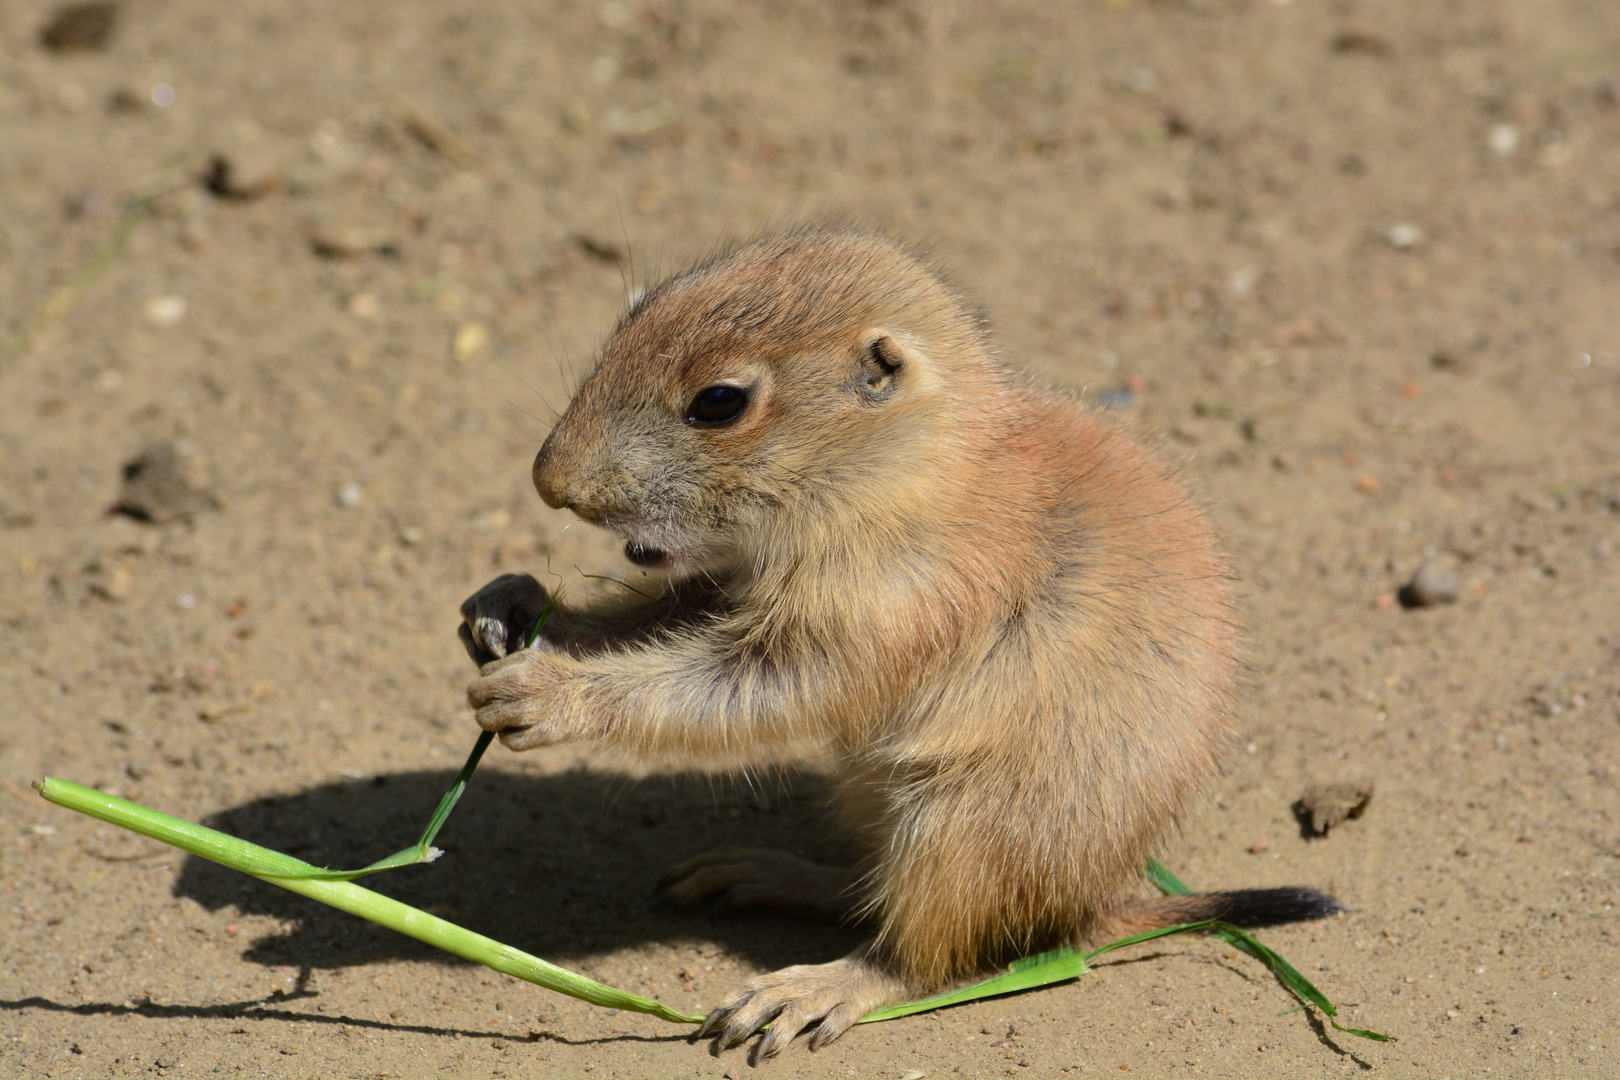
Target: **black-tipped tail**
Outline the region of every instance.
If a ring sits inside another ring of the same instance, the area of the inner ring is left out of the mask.
[[[1246,889],[1203,894],[1198,899],[1208,902],[1209,918],[1216,918],[1243,928],[1257,928],[1322,918],[1345,910],[1333,896],[1306,887],[1290,886],[1285,887]]]
[[[1119,936],[1145,932],[1176,924],[1220,920],[1245,928],[1256,928],[1325,917],[1345,910],[1333,897],[1306,887],[1292,886],[1166,896],[1128,901],[1112,910],[1102,929]]]

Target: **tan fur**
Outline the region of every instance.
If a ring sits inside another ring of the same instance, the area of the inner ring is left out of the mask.
[[[1232,591],[1212,530],[1182,481],[1141,443],[1068,397],[1037,389],[996,363],[979,322],[934,273],[898,245],[857,231],[811,229],[753,243],[664,282],[626,314],[534,463],[534,483],[544,499],[668,556],[672,585],[661,600],[559,613],[547,627],[546,645],[490,663],[468,694],[481,722],[514,748],[593,738],[646,755],[677,754],[739,766],[806,746],[828,747],[840,766],[840,810],[869,853],[846,906],[876,927],[872,946],[800,980],[759,980],[730,1004],[728,1042],[751,1020],[833,995],[819,1039],[837,1036],[839,1014],[957,981],[998,960],[1174,913],[1120,905],[1138,883],[1145,856],[1214,772],[1236,693]],[[753,388],[747,409],[732,426],[702,428],[686,421],[694,394],[718,382]]]

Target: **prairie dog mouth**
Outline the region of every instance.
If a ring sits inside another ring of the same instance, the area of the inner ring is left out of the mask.
[[[633,541],[627,541],[624,548],[625,557],[633,564],[648,569],[669,569],[674,562],[669,554],[658,548],[648,547]]]

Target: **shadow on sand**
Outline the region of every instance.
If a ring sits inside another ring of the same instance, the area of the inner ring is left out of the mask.
[[[834,959],[859,943],[860,932],[765,915],[722,918],[664,907],[655,900],[655,885],[668,866],[715,846],[773,847],[826,863],[848,862],[850,853],[827,827],[819,776],[784,771],[746,785],[706,775],[680,774],[637,779],[581,769],[543,777],[486,769],[477,773],[435,844],[447,853],[434,863],[390,871],[362,880],[365,886],[558,964],[651,942],[708,941],[768,968]],[[455,773],[448,770],[385,775],[260,799],[207,817],[203,824],[325,867],[359,867],[414,842]],[[291,930],[252,942],[244,957],[262,964],[335,968],[397,957],[464,963],[428,946],[198,857],[187,857],[173,890],[213,911],[227,906],[288,921]]]

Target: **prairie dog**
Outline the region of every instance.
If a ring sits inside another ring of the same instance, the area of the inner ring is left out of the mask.
[[[1334,901],[1310,890],[1255,890],[1170,900],[1135,900],[1146,856],[1217,769],[1236,695],[1237,639],[1230,582],[1212,530],[1186,486],[1142,444],[1069,398],[1032,387],[996,362],[979,319],[933,271],[895,242],[853,230],[812,228],[755,241],[677,275],[648,291],[622,318],[532,466],[540,497],[624,537],[628,559],[669,575],[665,596],[555,612],[537,649],[515,649],[546,598],[532,578],[507,574],[466,601],[462,639],[485,666],[467,695],[480,723],[513,750],[590,738],[638,753],[738,765],[817,745],[838,762],[838,809],[866,851],[859,867],[837,871],[766,853],[722,852],[676,867],[666,887],[674,900],[765,907],[870,924],[873,938],[847,958],[754,978],[711,1014],[702,1032],[730,1047],[772,1022],[753,1055],[769,1058],[809,1026],[814,1050],[874,1008],[938,988],[1039,948],[1213,915],[1257,925],[1331,913]]]

